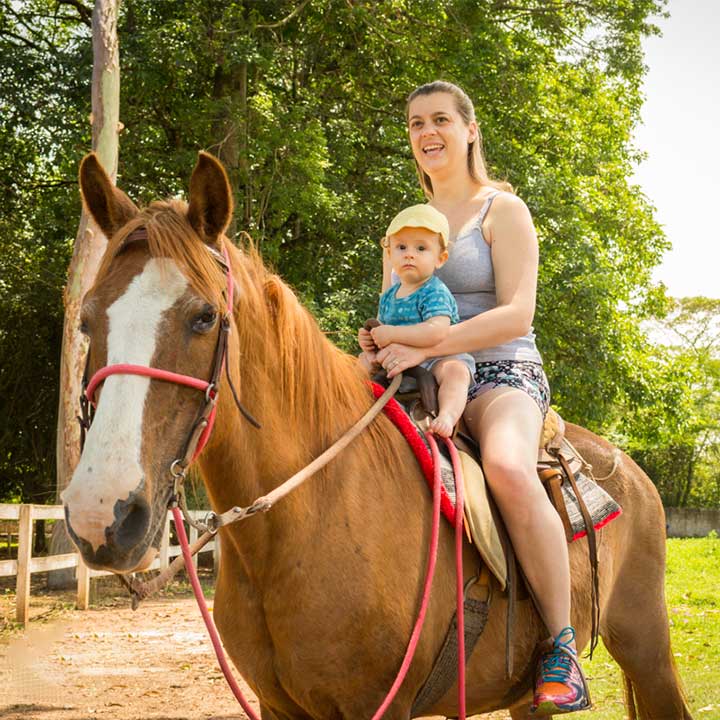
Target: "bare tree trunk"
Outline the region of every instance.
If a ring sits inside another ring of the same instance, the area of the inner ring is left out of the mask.
[[[250,211],[248,194],[249,190],[249,178],[247,158],[247,63],[228,68],[224,58],[219,58],[214,77],[213,98],[221,102],[221,106],[213,122],[213,134],[217,141],[217,154],[228,174],[233,194],[237,199],[240,185],[244,185],[245,193],[243,215],[243,229],[247,228]],[[233,237],[237,231],[237,210],[233,216],[227,232],[229,237]]]
[[[94,280],[108,241],[83,209],[80,220],[64,294],[65,316],[63,336],[56,455],[57,467],[56,502],[60,502],[60,494],[68,484],[79,459],[79,428],[76,419],[84,363],[87,348],[79,329],[79,314],[82,299]],[[117,25],[119,0],[96,0],[93,13],[92,27],[93,37],[92,121],[92,147],[112,180],[116,180],[118,156],[120,71]],[[54,525],[50,553],[57,554],[70,551],[71,545],[62,521]],[[48,584],[52,587],[60,587],[72,582],[72,570],[51,572]]]

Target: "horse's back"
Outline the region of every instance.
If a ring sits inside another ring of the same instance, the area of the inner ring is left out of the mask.
[[[587,463],[591,465],[594,478],[622,507],[624,513],[628,512],[634,516],[638,513],[643,515],[649,514],[649,520],[657,520],[664,528],[664,520],[661,502],[657,490],[651,480],[632,458],[607,440],[580,426],[566,422],[566,436]]]

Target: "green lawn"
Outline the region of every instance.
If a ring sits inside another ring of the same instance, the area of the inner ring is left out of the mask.
[[[668,553],[666,591],[675,659],[686,690],[691,711],[696,720],[720,720],[720,538],[704,538],[700,539],[668,539]],[[571,715],[578,720],[622,720],[627,717],[624,711],[622,677],[617,665],[601,644],[591,662],[584,660],[583,665],[589,680],[594,706],[592,710]]]

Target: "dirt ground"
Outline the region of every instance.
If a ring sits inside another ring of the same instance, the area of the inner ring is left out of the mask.
[[[84,612],[66,610],[50,621],[30,625],[26,631],[14,634],[0,648],[0,717],[4,720],[88,720],[96,718],[174,720],[197,720],[245,717],[226,684],[218,666],[193,598],[170,599],[148,600],[134,613],[128,606],[95,608]],[[256,710],[258,705],[249,689],[241,682],[243,690]]]
[[[0,719],[5,720],[94,720],[99,717],[120,720],[221,720],[246,717],[226,684],[217,663],[194,599],[182,588],[159,599],[146,600],[135,613],[130,609],[128,598],[115,591],[97,599],[90,610],[82,612],[72,609],[72,594],[38,594],[31,598],[31,621],[24,632],[9,621],[14,615],[13,596],[9,593],[0,596]],[[259,712],[256,700],[242,680],[241,687],[255,709]],[[484,717],[497,720],[507,717],[503,712]]]

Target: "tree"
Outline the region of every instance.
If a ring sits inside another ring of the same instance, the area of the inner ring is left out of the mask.
[[[61,492],[68,484],[79,459],[79,431],[76,419],[86,349],[79,325],[81,300],[92,284],[108,241],[83,208],[81,215],[64,293],[65,316],[61,357],[57,442],[57,502]],[[114,182],[117,172],[118,155],[120,76],[117,22],[119,0],[96,0],[92,16],[93,58],[92,85],[92,150],[97,153],[102,164]]]
[[[356,325],[375,312],[380,278],[379,237],[398,208],[420,199],[404,128],[404,98],[416,85],[442,76],[465,87],[476,105],[488,155],[495,173],[510,180],[533,212],[541,239],[541,277],[536,326],[557,405],[568,418],[601,431],[640,421],[660,362],[643,338],[642,322],[662,308],[663,291],[652,286],[651,271],[668,245],[645,197],[627,181],[639,156],[630,142],[641,104],[642,36],[656,31],[648,19],[663,10],[663,0],[633,2],[509,0],[386,0],[372,4],[281,0],[233,2],[127,0],[120,8],[118,31],[123,43],[123,149],[118,170],[124,188],[137,202],[180,193],[200,147],[219,154],[230,169],[236,200],[235,227],[252,233],[264,255],[293,284],[337,343],[353,351]],[[87,79],[77,68],[90,65],[90,30],[81,3],[32,0],[20,12],[11,0],[0,0],[1,73],[12,80],[0,117],[0,154],[20,183],[33,177],[66,184],[34,195],[34,206],[16,194],[27,220],[21,246],[33,258],[33,238],[42,236],[41,213],[58,214],[48,246],[66,257],[79,204],[72,189],[78,161],[87,146]],[[0,242],[8,245],[20,210],[0,210]],[[8,369],[8,388],[26,376],[21,364]],[[19,126],[6,118],[5,110],[26,117]],[[17,297],[26,304],[35,302],[17,285]],[[41,138],[36,127],[38,116],[48,128]],[[33,347],[31,333],[18,341]]]
[[[649,327],[656,344],[655,366],[663,369],[655,386],[655,401],[637,413],[644,419],[628,427],[628,444],[634,457],[656,483],[665,503],[672,506],[696,505],[720,507],[720,473],[717,469],[717,461],[720,456],[720,300],[701,297],[674,299],[667,315],[652,322]],[[657,393],[667,401],[658,404]]]
[[[92,284],[108,241],[83,207],[75,241],[64,294],[65,314],[62,341],[56,451],[57,465],[56,502],[60,502],[60,494],[69,483],[80,456],[80,436],[76,415],[87,348],[79,327],[81,301]],[[120,74],[117,26],[119,0],[96,0],[92,15],[93,65],[91,93],[92,103],[92,150],[97,154],[113,182],[116,177],[118,157]],[[65,531],[64,522],[54,524],[50,550],[55,554],[71,551],[72,544]],[[49,584],[54,587],[65,586],[71,582],[73,571],[60,571],[51,574]]]

